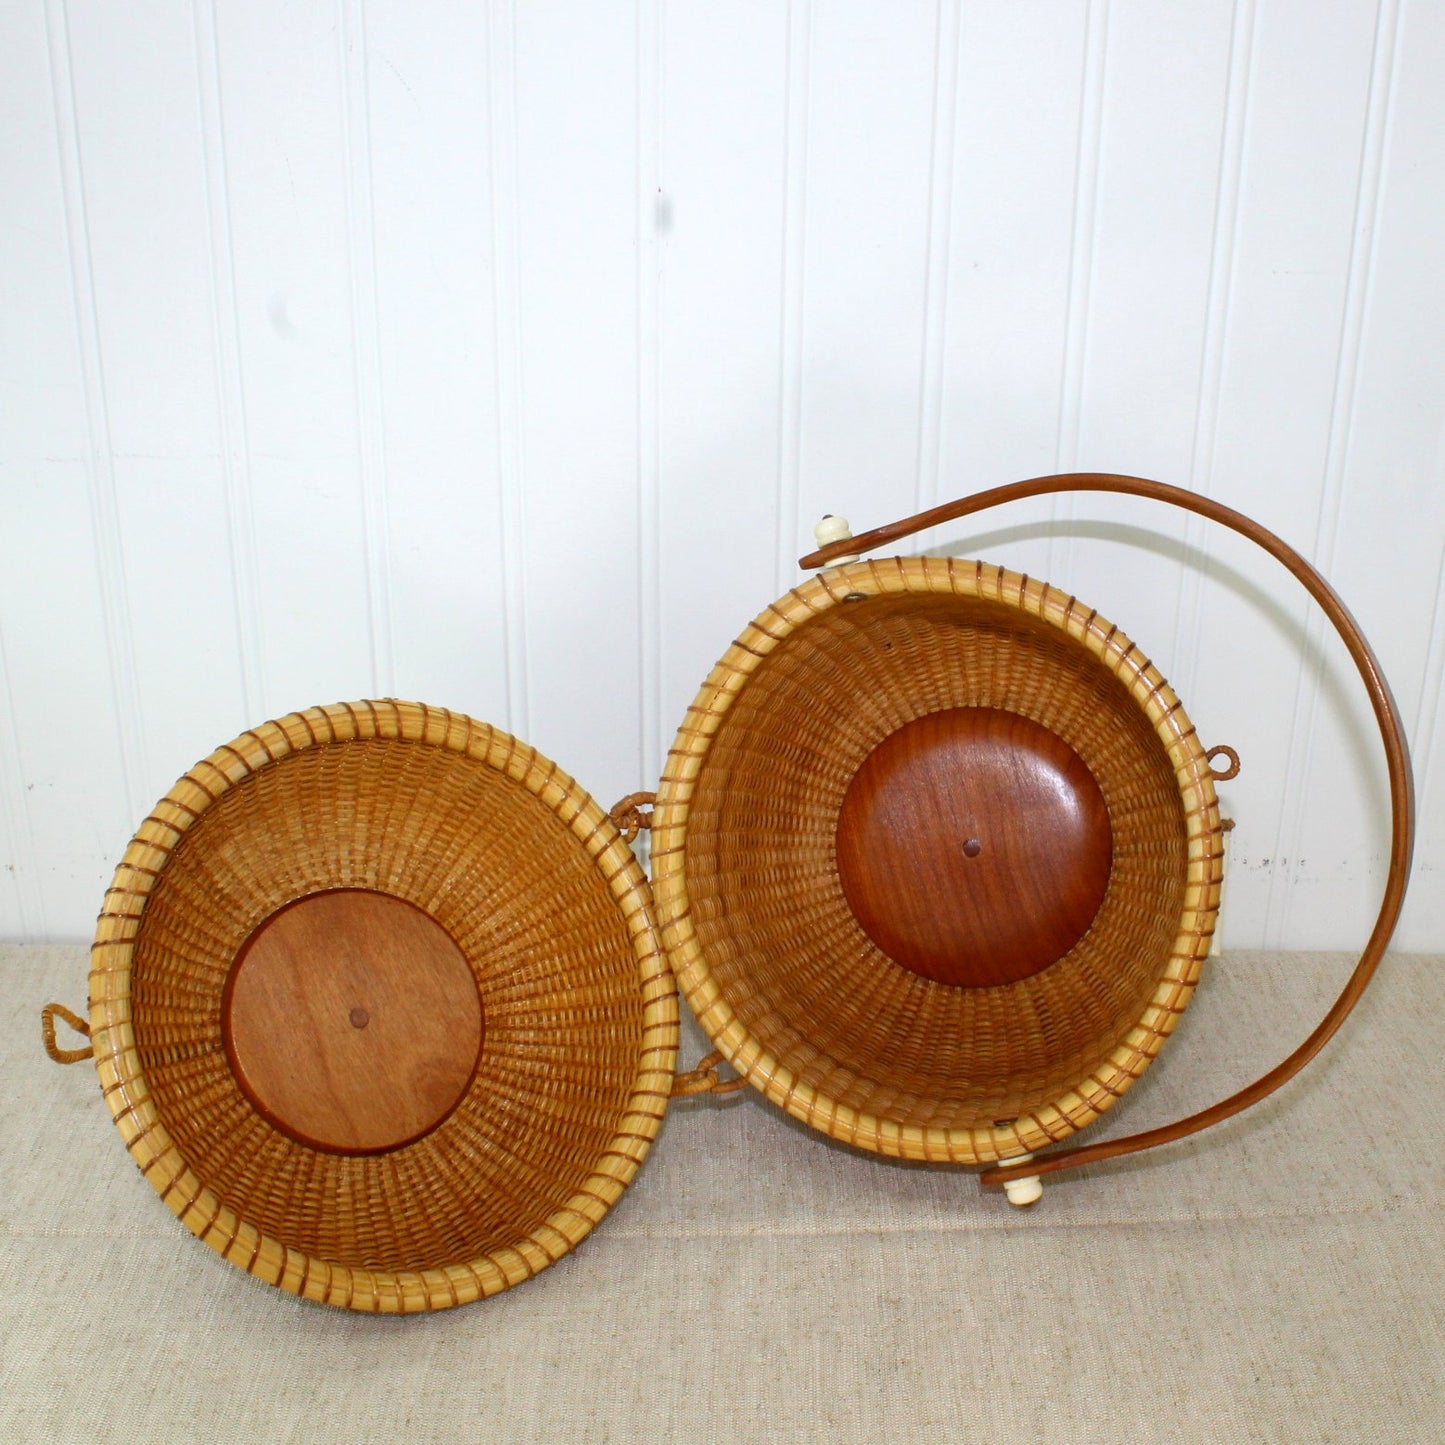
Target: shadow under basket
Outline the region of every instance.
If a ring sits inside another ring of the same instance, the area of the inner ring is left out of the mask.
[[[1030,1203],[1042,1174],[1173,1140],[1236,1113],[1279,1087],[1324,1045],[1363,991],[1395,924],[1408,872],[1414,813],[1403,732],[1371,651],[1324,580],[1276,537],[1208,499],[1140,479],[1071,475],[986,492],[803,558],[821,571],[763,612],[725,653],[682,722],[648,820],[637,794],[606,814],[568,775],[510,735],[448,711],[389,700],[315,708],[248,731],[184,775],[137,831],[107,892],[92,951],[89,1024],[55,1004],[42,1013],[45,1047],[62,1063],[93,1055],[105,1099],[136,1165],[184,1225],[238,1268],[306,1299],[363,1311],[412,1312],[463,1304],[527,1279],[577,1246],[616,1202],[645,1158],[672,1096],[752,1087],[827,1136],[888,1156],[986,1166],[980,1183]],[[1325,609],[1362,672],[1386,746],[1394,827],[1389,878],[1377,925],[1345,990],[1307,1042],[1252,1086],[1182,1121],[1126,1138],[1049,1150],[1114,1104],[1153,1060],[1191,997],[1214,930],[1224,849],[1212,760],[1175,696],[1127,636],[1071,596],[995,566],[935,558],[839,558],[1006,500],[1072,490],[1121,491],[1180,505],[1244,533],[1286,565]],[[677,1076],[678,984],[718,1052]],[[652,826],[650,887],[627,844],[637,826]],[[92,1037],[89,1050],[58,1047],[57,1015]]]

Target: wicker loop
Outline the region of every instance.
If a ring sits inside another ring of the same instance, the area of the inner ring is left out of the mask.
[[[630,843],[637,837],[640,831],[650,829],[652,817],[652,807],[657,795],[652,792],[636,792],[623,798],[609,811],[609,818],[622,834],[624,840]]]
[[[739,1091],[747,1086],[747,1081],[743,1076],[721,1081],[718,1076],[718,1067],[723,1061],[722,1051],[715,1050],[702,1059],[694,1070],[677,1075],[673,1082],[671,1091],[672,1097],[682,1097],[700,1094],[723,1095]]]
[[[1208,750],[1205,755],[1207,761],[1211,764],[1210,775],[1215,781],[1227,781],[1237,776],[1240,771],[1240,760],[1237,751],[1228,745],[1219,745]],[[1227,760],[1225,768],[1215,768],[1213,764],[1215,759],[1221,756]]]
[[[72,1064],[93,1057],[93,1046],[88,1045],[83,1048],[69,1049],[61,1047],[57,1040],[55,1019],[57,1015],[74,1030],[86,1038],[90,1038],[90,1027],[88,1022],[61,1004],[52,1002],[43,1007],[41,1014],[42,1041],[48,1056],[57,1063]]]

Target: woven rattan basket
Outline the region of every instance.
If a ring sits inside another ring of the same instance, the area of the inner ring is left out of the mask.
[[[184,1225],[228,1259],[259,1278],[314,1300],[365,1310],[410,1312],[467,1302],[525,1279],[575,1247],[618,1198],[649,1150],[673,1083],[677,1034],[676,990],[653,935],[646,880],[608,817],[557,767],[505,734],[442,710],[391,702],[311,709],[244,734],[187,773],[147,819],[120,864],[98,925],[91,972],[91,1037],[104,1096],[136,1163]],[[255,1001],[244,1040],[241,993],[265,929],[291,926],[297,900],[325,911],[310,944],[315,986],[286,987],[284,947],[265,958],[274,998]],[[269,1008],[287,1051],[319,1062],[337,1078],[292,1080],[257,1051]],[[450,987],[452,954],[465,980],[460,998]],[[409,944],[402,975],[386,972]]]
[[[687,1001],[720,1052],[755,1088],[802,1121],[848,1144],[908,1159],[995,1164],[981,1179],[1021,1204],[1036,1201],[1042,1174],[1168,1142],[1228,1117],[1277,1089],[1322,1047],[1354,1005],[1382,955],[1402,903],[1413,841],[1413,791],[1400,717],[1369,646],[1331,588],[1291,547],[1240,513],[1167,484],[1111,475],[1073,474],[1004,486],[822,548],[799,565],[824,570],[759,615],[708,677],[678,733],[657,796],[652,855],[654,892],[665,943]],[[1310,1039],[1251,1087],[1174,1125],[1103,1143],[1031,1155],[1083,1128],[1131,1088],[1171,1033],[1199,978],[1219,904],[1223,831],[1213,784],[1239,767],[1232,748],[1203,749],[1177,697],[1126,635],[1092,609],[1046,585],[983,563],[927,558],[856,561],[861,552],[1019,498],[1074,491],[1114,492],[1169,502],[1241,533],[1282,563],[1319,603],[1346,643],[1372,701],[1389,767],[1393,822],[1390,869],[1376,925],[1347,987]]]
[[[996,567],[917,557],[840,567],[808,582],[756,619],[713,672],[678,736],[659,790],[653,832],[654,890],[669,952],[692,1010],[734,1066],[789,1112],[845,1142],[907,1158],[973,1164],[1033,1150],[1090,1122],[1138,1079],[1186,1006],[1208,949],[1219,897],[1223,833],[1208,762],[1185,712],[1157,672],[1119,630],[1066,595]],[[885,768],[856,846],[865,875],[850,890],[843,831],[868,768],[914,735],[912,755]],[[1093,875],[1073,919],[1055,916],[1077,865]],[[1092,820],[1071,773],[1097,785]],[[1007,785],[997,797],[992,753],[1002,750]],[[992,967],[1003,950],[1022,956],[1014,969]],[[1046,775],[1024,800],[1031,765]],[[1039,759],[1041,738],[1063,761]],[[1030,936],[1003,939],[1012,924]]]
[[[645,1158],[671,1096],[752,1087],[830,1137],[891,1157],[987,1166],[981,1180],[1029,1203],[1044,1173],[1177,1139],[1248,1107],[1296,1073],[1333,1033],[1364,989],[1394,927],[1409,870],[1414,804],[1399,717],[1368,646],[1324,579],[1275,536],[1210,500],[1141,479],[1069,475],[986,492],[805,557],[818,574],[764,611],[724,655],[683,720],[657,793],[632,795],[607,815],[559,768],[507,735],[454,713],[393,701],[310,709],[247,732],[187,773],[139,828],[108,891],[93,950],[89,1024],[53,1004],[43,1014],[46,1049],[64,1062],[90,1054],[56,1044],[57,1014],[89,1034],[104,1095],[134,1161],[183,1224],[232,1263],[289,1292],[349,1309],[401,1312],[443,1308],[507,1289],[576,1247],[615,1202]],[[1162,1130],[1033,1156],[1093,1121],[1137,1081],[1172,1031],[1201,974],[1219,905],[1224,831],[1213,783],[1238,765],[1229,748],[1205,751],[1175,694],[1127,636],[1072,596],[995,566],[933,557],[863,561],[848,555],[1014,498],[1067,490],[1130,492],[1187,508],[1246,535],[1290,568],[1343,636],[1370,695],[1386,750],[1394,821],[1390,872],[1375,929],[1345,990],[1308,1041],[1248,1089]],[[675,1077],[678,1020],[674,975],[718,1052]],[[651,889],[626,840],[651,821]]]

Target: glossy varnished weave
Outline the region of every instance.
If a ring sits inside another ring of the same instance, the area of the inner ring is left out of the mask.
[[[796,1116],[846,1142],[909,1158],[981,1163],[1063,1138],[1107,1108],[1149,1064],[1188,1000],[1207,950],[1220,884],[1221,826],[1206,757],[1175,695],[1128,639],[1085,606],[1045,585],[980,563],[922,558],[847,565],[824,572],[761,614],[713,671],[680,730],[662,781],[653,833],[654,888],[665,940],[683,989],[707,1032],[742,1074]],[[1044,969],[1000,986],[962,987],[923,976],[891,959],[858,923],[838,875],[837,836],[844,800],[861,767],[884,741],[926,716],[964,707],[1014,713],[1051,732],[1084,763],[1107,805],[1113,853],[1103,901],[1082,938]]]
[[[171,1209],[203,1240],[254,1275],[309,1298],[363,1310],[405,1311],[444,1307],[496,1292],[531,1275],[574,1247],[615,1203],[645,1155],[665,1109],[676,1057],[676,994],[649,921],[646,884],[627,847],[600,809],[557,767],[508,736],[454,713],[382,701],[310,710],[250,731],[187,773],[139,830],[108,893],[92,956],[91,1025],[102,1089],[134,1159]],[[455,1108],[414,1143],[365,1156],[315,1148],[274,1127],[237,1083],[223,1043],[223,995],[235,962],[256,928],[290,900],[335,889],[369,889],[419,908],[455,942],[473,974],[486,1027],[474,1074]]]

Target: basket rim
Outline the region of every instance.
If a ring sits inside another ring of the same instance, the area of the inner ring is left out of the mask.
[[[575,1248],[615,1204],[645,1159],[667,1109],[675,1069],[679,1028],[676,985],[655,929],[650,887],[628,844],[593,798],[551,760],[511,735],[460,713],[420,703],[389,699],[318,706],[261,724],[219,748],[183,775],[140,825],[117,867],[97,922],[89,980],[91,1038],[103,1097],[133,1159],[164,1202],[189,1230],[224,1258],[262,1280],[304,1298],[360,1311],[402,1313],[446,1308],[495,1294],[535,1274]],[[448,1265],[401,1271],[353,1266],[310,1256],[246,1221],[196,1174],[167,1130],[140,1064],[131,1011],[131,971],[146,905],[171,853],[211,806],[255,773],[309,747],[372,739],[438,747],[482,762],[530,791],[555,813],[602,876],[627,928],[643,1007],[637,1073],[613,1133],[585,1181],[538,1226],[509,1245]]]
[[[679,728],[659,784],[651,837],[652,891],[663,943],[687,1003],[708,1036],[740,1075],[792,1116],[833,1138],[880,1154],[918,1161],[978,1164],[1020,1156],[1064,1139],[1105,1112],[1137,1081],[1172,1032],[1194,989],[1212,937],[1222,875],[1222,827],[1210,768],[1198,735],[1173,690],[1127,635],[1071,595],[1038,580],[983,561],[929,557],[895,557],[859,561],[824,569],[763,610],[729,648],[702,685]],[[825,611],[859,596],[948,595],[1011,606],[1058,629],[1082,644],[1119,678],[1153,726],[1174,770],[1186,821],[1186,872],[1183,905],[1170,956],[1148,1005],[1127,1035],[1070,1090],[1003,1127],[972,1128],[908,1125],[844,1105],[803,1080],[748,1031],[713,976],[692,919],[685,869],[690,802],[713,739],[749,678],[788,636]]]

